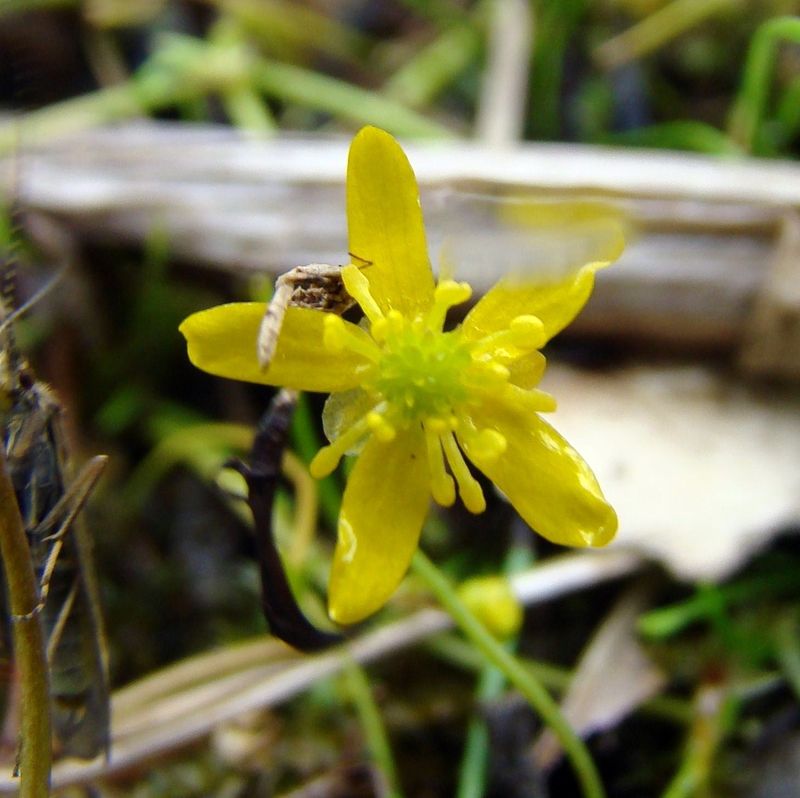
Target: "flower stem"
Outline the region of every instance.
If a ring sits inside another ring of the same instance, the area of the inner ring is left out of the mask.
[[[469,723],[460,770],[457,798],[479,798],[485,793],[488,755],[490,750],[490,736],[488,723],[476,712]],[[501,694],[506,683],[503,672],[491,665],[485,665],[479,675],[475,697],[478,706],[497,699]]]
[[[13,627],[15,656],[20,675],[22,712],[20,736],[20,797],[25,798],[46,798],[49,794],[51,743],[48,673],[40,615],[36,611],[39,595],[28,544],[8,470],[4,451],[0,446],[0,549],[8,592],[9,610],[14,620]]]
[[[359,716],[367,743],[375,763],[385,782],[385,790],[378,793],[388,798],[403,798],[387,734],[367,677],[362,667],[355,660],[351,660],[344,671],[349,692]]]
[[[557,736],[574,769],[586,798],[603,798],[605,792],[594,764],[582,740],[576,735],[543,685],[511,654],[496,640],[462,602],[451,583],[421,551],[417,550],[412,561],[412,568],[416,575],[424,581],[461,630],[491,663],[501,670],[510,683],[514,685]]]
[[[497,667],[481,658],[479,653],[471,646],[464,644],[482,660],[475,693],[476,708],[469,722],[459,776],[457,798],[481,798],[485,792],[491,745],[489,728],[486,718],[479,708],[499,699],[506,687],[506,677]],[[530,546],[512,545],[507,553],[503,567],[503,573],[508,576],[531,565],[532,555]],[[516,651],[518,640],[516,635],[504,642],[504,647],[513,655]]]

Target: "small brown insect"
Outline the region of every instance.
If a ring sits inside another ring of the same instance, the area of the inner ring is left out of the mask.
[[[257,343],[258,360],[262,368],[267,368],[274,354],[287,307],[299,307],[320,310],[341,315],[354,305],[354,301],[347,291],[342,280],[340,267],[324,264],[309,264],[295,268],[282,275],[277,279],[273,296],[267,308],[260,327]]]
[[[261,422],[253,446],[252,461],[249,465],[241,462],[231,464],[247,479],[249,502],[255,522],[256,543],[262,583],[262,604],[266,619],[273,634],[301,651],[318,651],[343,641],[341,635],[317,629],[303,614],[294,598],[273,538],[271,522],[273,499],[282,451],[285,446],[290,422],[297,400],[297,392],[284,388],[279,391],[270,409]],[[356,303],[344,287],[340,267],[324,264],[309,264],[294,268],[277,279],[274,293],[261,322],[257,342],[257,354],[261,368],[266,369],[274,355],[287,308],[298,307],[319,310],[341,315]],[[351,258],[366,267],[371,263],[351,254]]]

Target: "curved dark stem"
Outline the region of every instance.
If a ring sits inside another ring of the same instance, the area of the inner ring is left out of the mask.
[[[281,462],[297,397],[295,392],[284,389],[278,393],[259,423],[254,440],[249,464],[238,460],[228,464],[243,475],[248,487],[248,501],[254,521],[254,533],[262,587],[262,607],[272,634],[300,651],[309,652],[318,651],[342,642],[344,636],[318,629],[306,618],[292,594],[274,538],[272,528],[272,510],[276,488],[281,475]]]

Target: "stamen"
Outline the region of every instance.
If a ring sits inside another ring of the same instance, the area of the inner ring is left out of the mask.
[[[522,407],[527,412],[555,412],[557,405],[555,398],[550,394],[539,389],[524,389],[509,383],[505,389],[506,398],[513,404]]]
[[[435,289],[434,298],[434,303],[428,313],[427,320],[427,325],[429,329],[436,331],[442,330],[447,312],[452,307],[468,300],[472,294],[472,288],[468,283],[464,282],[459,283],[452,280],[440,280]]]
[[[358,353],[375,364],[380,360],[380,350],[370,338],[359,335],[349,328],[346,322],[334,313],[327,313],[324,320],[323,335],[323,346],[332,354],[341,354],[345,349]]]
[[[368,279],[356,265],[350,264],[341,268],[341,275],[347,292],[355,299],[370,322],[374,322],[383,317],[383,313],[371,294]]]
[[[544,326],[541,320],[537,317],[533,315],[521,315],[512,319],[509,326],[509,329],[512,335],[513,343],[519,348],[525,350],[533,350],[541,348],[545,342],[545,335]]]
[[[489,378],[493,384],[498,384],[507,382],[510,377],[510,370],[505,366],[498,362],[494,361],[486,364],[484,375]]]
[[[329,475],[335,470],[344,454],[354,446],[370,431],[368,419],[370,413],[368,413],[343,432],[336,440],[320,449],[312,460],[309,466],[309,471],[314,478],[319,479]]]
[[[512,346],[523,352],[534,351],[544,345],[546,337],[543,324],[538,317],[531,315],[520,315],[511,320],[509,327],[490,334],[475,342],[471,349],[473,357],[478,357],[494,353],[504,348]]]
[[[430,428],[426,421],[425,428],[425,437],[430,478],[431,492],[435,501],[442,506],[447,507],[452,506],[455,500],[455,486],[452,477],[446,472],[443,453],[439,435]]]
[[[449,432],[440,438],[448,464],[458,486],[459,494],[467,510],[476,514],[483,512],[486,508],[486,502],[480,485],[470,472],[452,432]]]
[[[386,420],[383,414],[373,410],[366,415],[367,423],[369,428],[375,435],[377,439],[383,443],[390,443],[396,436],[396,428]]]
[[[508,382],[510,378],[510,371],[507,367],[496,361],[477,361],[469,374],[465,376],[463,382],[473,392],[483,393],[487,390],[493,392]]]
[[[384,317],[383,317],[371,323],[370,329],[370,333],[375,341],[378,343],[382,343],[385,341],[389,326],[388,320]]]
[[[554,412],[557,408],[557,402],[554,396],[546,392],[539,389],[531,389],[528,391],[538,408],[538,412]]]
[[[402,330],[405,325],[405,319],[401,312],[394,308],[389,310],[386,317],[387,321],[387,332],[398,333]]]

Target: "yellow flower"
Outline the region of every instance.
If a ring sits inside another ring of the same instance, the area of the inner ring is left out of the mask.
[[[539,349],[574,318],[591,294],[595,271],[607,263],[591,263],[566,277],[537,282],[508,279],[489,290],[454,331],[442,330],[448,309],[470,298],[470,285],[443,278],[435,285],[429,261],[416,180],[404,152],[389,134],[370,126],[358,132],[350,148],[347,177],[348,244],[354,263],[342,267],[342,281],[366,317],[360,326],[329,313],[291,306],[287,311],[274,358],[265,372],[256,358],[256,342],[264,303],[238,303],[216,307],[190,316],[181,326],[193,364],[219,376],[309,391],[331,392],[322,419],[330,444],[321,449],[310,466],[315,478],[331,474],[344,454],[358,454],[344,493],[329,591],[329,613],[337,623],[355,623],[382,607],[404,576],[416,546],[431,497],[441,506],[453,505],[457,492],[468,511],[479,513],[485,509],[484,494],[467,461],[492,480],[531,527],[552,542],[573,546],[604,546],[614,536],[618,522],[589,467],[561,436],[537,414],[555,410],[554,398],[536,388],[546,363]]]

